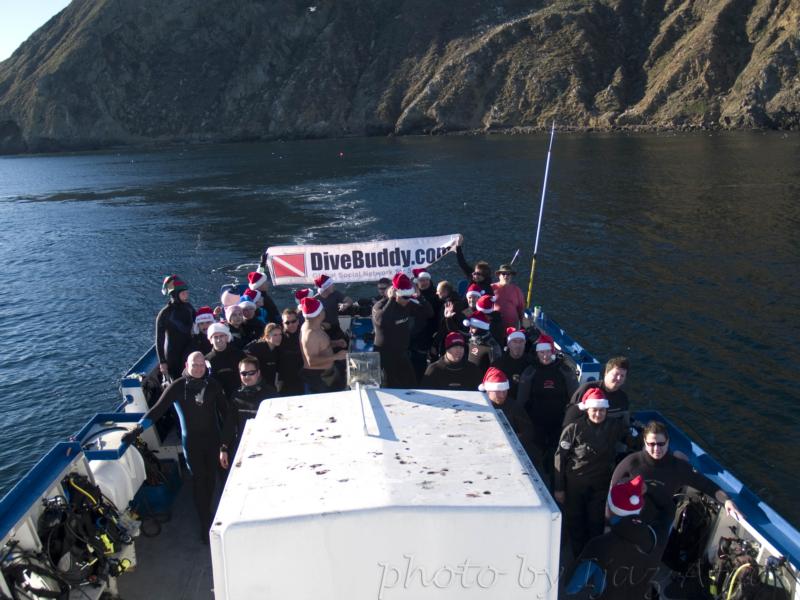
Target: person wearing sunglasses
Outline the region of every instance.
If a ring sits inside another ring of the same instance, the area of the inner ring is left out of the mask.
[[[458,263],[462,271],[471,283],[475,283],[480,287],[481,295],[493,295],[491,276],[491,269],[488,263],[484,261],[478,261],[473,267],[466,260],[463,253],[462,246],[458,245],[456,248],[456,255]]]
[[[693,469],[685,456],[669,451],[669,433],[665,423],[651,420],[644,428],[642,434],[644,445],[642,450],[629,455],[619,463],[613,473],[611,480],[612,486],[641,475],[647,483],[645,507],[641,514],[642,519],[653,527],[658,539],[658,557],[662,556],[667,543],[676,508],[673,498],[683,487],[690,486],[713,498],[723,506],[726,512],[737,520],[741,518],[735,504],[719,486]]]
[[[233,394],[228,408],[229,412],[224,421],[222,436],[222,446],[220,454],[220,463],[223,469],[229,469],[230,461],[235,454],[247,420],[255,417],[261,402],[277,396],[276,390],[262,378],[258,359],[252,356],[247,356],[238,363],[238,369],[241,385]],[[269,324],[275,326],[273,322]]]
[[[280,395],[285,396],[300,395],[304,393],[304,384],[302,380],[303,358],[300,343],[300,322],[298,311],[292,308],[287,308],[282,313],[283,338],[281,343],[278,347],[278,388]]]

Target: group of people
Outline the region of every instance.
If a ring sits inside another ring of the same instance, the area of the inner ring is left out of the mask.
[[[494,407],[505,414],[523,447],[562,508],[569,547],[578,567],[570,586],[576,591],[592,583],[590,564],[602,566],[606,550],[620,551],[621,539],[636,546],[629,556],[657,566],[666,544],[674,509],[671,496],[686,484],[716,497],[732,513],[737,509],[718,487],[692,470],[688,462],[668,452],[668,432],[661,423],[648,423],[640,434],[631,426],[628,397],[623,389],[630,366],[625,356],[608,360],[602,379],[578,385],[575,369],[560,353],[553,339],[525,322],[523,293],[513,282],[514,270],[509,264],[500,267],[493,282],[488,263],[467,264],[459,245],[455,255],[470,283],[462,296],[447,280],[435,284],[429,271],[416,268],[411,276],[401,273],[378,282],[376,297],[369,299],[376,352],[380,353],[384,387],[484,391]],[[241,295],[233,288],[224,290],[218,308],[190,306],[187,285],[176,275],[165,278],[162,291],[170,300],[156,319],[156,347],[161,375],[171,382],[146,415],[144,424],[157,421],[173,405],[180,416],[204,540],[211,522],[213,493],[218,467],[228,468],[246,420],[254,416],[261,402],[275,396],[338,391],[346,387],[344,362],[350,342],[339,324],[339,314],[351,314],[360,305],[336,289],[336,281],[324,274],[315,280],[316,290],[305,289],[295,292],[296,305],[280,311],[269,295],[268,276],[258,271],[248,274],[248,286]],[[632,597],[625,586],[606,586],[603,597]],[[626,497],[624,511],[611,500]],[[141,432],[140,427],[129,434],[130,440]]]

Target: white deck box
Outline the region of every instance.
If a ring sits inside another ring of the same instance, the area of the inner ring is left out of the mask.
[[[561,514],[514,437],[481,393],[374,389],[276,399],[265,403],[247,427],[236,456],[210,533],[215,593],[217,600],[288,599],[329,600],[380,600],[556,598]]]

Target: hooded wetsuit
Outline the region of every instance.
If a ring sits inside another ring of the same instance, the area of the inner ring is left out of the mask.
[[[183,370],[186,358],[192,349],[192,340],[195,310],[190,303],[182,302],[174,292],[170,297],[169,303],[161,309],[156,318],[156,338],[155,345],[159,363],[167,363],[169,374],[172,379],[177,379]]]

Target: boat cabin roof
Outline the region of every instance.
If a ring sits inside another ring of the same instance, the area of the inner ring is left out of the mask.
[[[233,464],[216,521],[268,520],[385,507],[510,507],[553,512],[558,510],[514,437],[482,393],[422,390],[364,389],[330,394],[277,398],[261,404],[257,417],[249,422]]]

